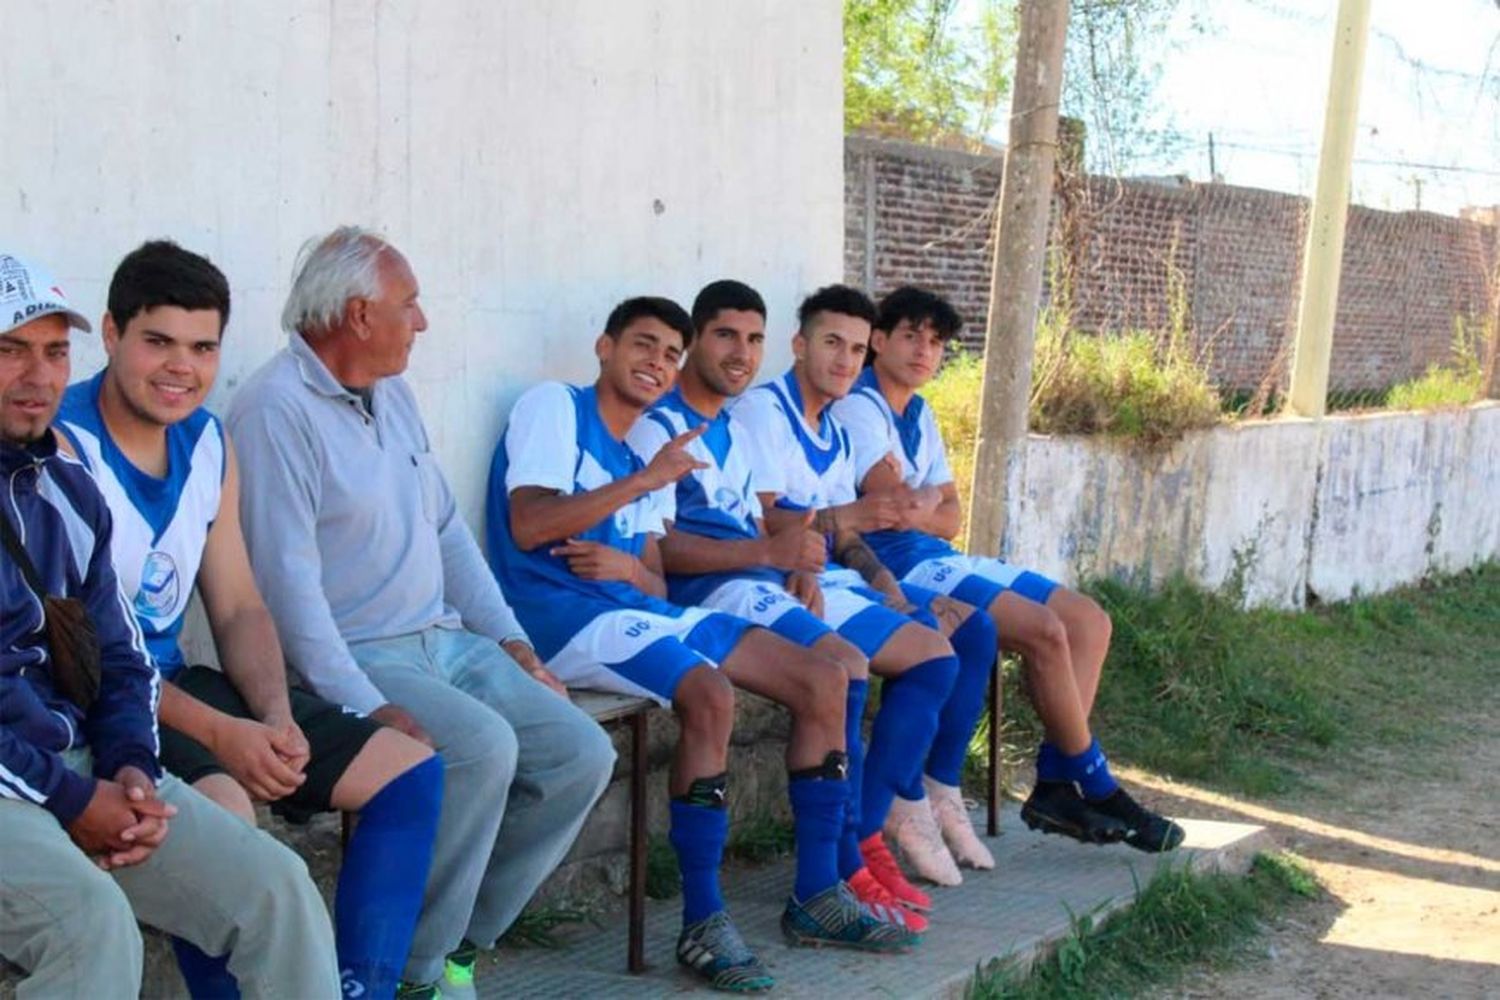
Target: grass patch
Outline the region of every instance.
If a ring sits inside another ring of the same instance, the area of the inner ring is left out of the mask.
[[[795,847],[795,838],[792,824],[778,817],[763,813],[751,816],[732,826],[725,848],[725,856],[753,863],[762,863],[790,856]]]
[[[653,836],[648,839],[646,866],[645,890],[648,898],[662,900],[675,898],[681,891],[681,877],[675,853],[665,837]]]
[[[790,856],[795,848],[795,835],[790,823],[770,814],[757,814],[732,825],[725,849],[725,857],[752,863],[764,863]],[[681,877],[676,855],[666,837],[654,836],[648,842],[646,876],[646,895],[652,899],[662,900],[676,898],[681,892]]]
[[[1320,893],[1314,877],[1291,855],[1260,855],[1246,877],[1199,873],[1177,868],[1165,868],[1139,893],[1135,904],[1098,922],[1091,914],[1075,918],[1070,934],[1049,954],[1023,972],[1012,963],[997,960],[977,970],[966,995],[974,1000],[1117,997],[1134,994],[1146,987],[1174,980],[1189,966],[1227,964],[1245,956],[1247,945],[1267,922],[1300,899]]]
[[[1030,421],[1032,430],[1049,434],[1103,434],[1132,440],[1149,447],[1168,446],[1193,429],[1210,427],[1221,421],[1221,402],[1204,366],[1193,353],[1189,336],[1182,330],[1164,332],[1136,330],[1085,335],[1070,330],[1062,321],[1044,315],[1037,329]]]
[[[977,438],[983,369],[982,358],[976,353],[958,351],[946,359],[940,372],[923,390],[923,397],[932,408],[945,444],[945,448],[960,500],[960,507],[966,521],[969,494],[973,479],[974,448]],[[966,526],[960,528],[959,537],[965,537]]]
[[[1447,363],[1430,365],[1422,376],[1393,386],[1385,400],[1386,407],[1405,410],[1425,410],[1462,406],[1479,401],[1484,397],[1483,356],[1488,344],[1497,334],[1493,323],[1486,325],[1468,323],[1461,317],[1456,317],[1451,359]]]
[[[558,928],[585,923],[598,924],[592,914],[585,910],[565,907],[540,906],[527,909],[521,914],[503,936],[501,942],[505,947],[520,948],[545,948],[552,949],[565,947],[566,943],[557,936]]]
[[[1475,570],[1376,597],[1296,613],[1270,610],[1243,611],[1229,598],[1203,592],[1179,580],[1151,594],[1110,581],[1085,587],[1112,616],[1116,631],[1094,715],[1100,739],[1114,757],[1162,774],[1256,797],[1279,793],[1294,787],[1310,759],[1336,763],[1348,748],[1458,737],[1437,725],[1444,707],[1493,697],[1500,675],[1500,564],[1492,563]],[[1041,734],[1015,671],[1007,670],[1003,732],[1007,761],[1024,767]],[[983,777],[983,741],[975,740],[968,777]]]

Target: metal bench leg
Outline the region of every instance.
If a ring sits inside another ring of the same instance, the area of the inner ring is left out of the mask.
[[[1000,733],[1002,714],[1002,680],[998,661],[992,675],[990,689],[990,722],[988,734],[988,747],[987,831],[989,836],[997,836],[999,832],[999,815],[1002,786],[1002,778],[1000,764]]]
[[[646,971],[644,953],[645,889],[647,857],[646,802],[648,731],[648,711],[637,711],[631,718],[630,837],[630,881],[628,907],[628,969],[632,974]]]

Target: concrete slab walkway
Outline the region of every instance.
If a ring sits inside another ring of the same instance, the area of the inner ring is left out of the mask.
[[[966,872],[962,887],[935,890],[933,924],[920,948],[903,956],[871,956],[836,950],[796,949],[785,946],[777,924],[791,879],[791,861],[726,871],[724,884],[730,908],[742,933],[779,981],[773,997],[849,998],[854,997],[961,997],[977,965],[1002,956],[1030,957],[1068,932],[1071,917],[1129,905],[1137,885],[1147,884],[1161,863],[1190,864],[1199,869],[1244,870],[1255,852],[1271,848],[1269,837],[1259,826],[1208,821],[1183,821],[1189,835],[1184,847],[1164,861],[1121,846],[1091,847],[1025,830],[1013,807],[1006,808],[1003,836],[989,842],[998,862],[994,872]],[[603,926],[570,929],[559,949],[506,949],[483,958],[477,982],[480,997],[542,997],[637,998],[699,992],[697,981],[677,967],[673,951],[680,922],[678,901],[652,902],[648,909],[646,948],[650,971],[635,977],[625,971],[626,926],[622,917],[606,920]]]

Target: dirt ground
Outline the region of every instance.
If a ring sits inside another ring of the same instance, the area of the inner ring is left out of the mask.
[[[1500,997],[1500,697],[1485,691],[1449,723],[1456,737],[1394,751],[1361,751],[1348,760],[1331,761],[1294,794],[1270,801],[1245,802],[1136,775],[1129,776],[1171,795],[1173,806],[1184,814],[1262,823],[1272,830],[1280,846],[1303,857],[1325,887],[1325,898],[1296,907],[1254,943],[1255,956],[1225,970],[1198,971],[1156,996],[1187,998],[1316,998],[1372,1000],[1389,997]]]

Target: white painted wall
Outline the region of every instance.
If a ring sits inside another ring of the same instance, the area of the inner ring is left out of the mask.
[[[1250,606],[1302,607],[1310,595],[1333,602],[1413,583],[1434,572],[1452,573],[1500,556],[1500,405],[1490,403],[1451,412],[1376,414],[1311,421],[1283,420],[1232,425],[1190,435],[1166,453],[1144,453],[1098,438],[1032,436],[1013,470],[1003,556],[1071,584],[1097,575],[1121,577],[1156,586],[1177,573],[1212,590],[1237,585]]]
[[[771,309],[770,372],[788,362],[791,314],[800,295],[843,274],[841,7],[833,0],[183,0],[0,0],[0,247],[44,261],[87,314],[102,313],[108,277],[119,258],[146,238],[166,236],[212,257],[230,277],[235,297],[221,378],[210,405],[222,410],[235,384],[285,343],[277,321],[296,251],[305,237],[348,221],[376,226],[407,253],[421,282],[430,329],[418,343],[410,371],[437,448],[470,522],[478,526],[488,460],[510,402],[538,378],[590,379],[593,341],[610,306],[628,294],[668,294],[687,304],[705,281],[732,274],[761,288]],[[93,374],[103,354],[83,335],[74,377]]]

